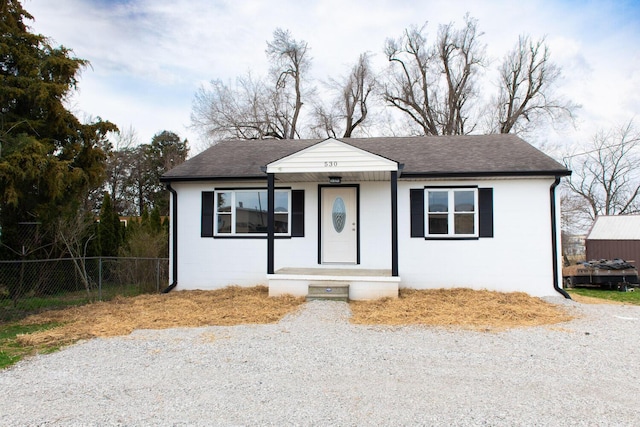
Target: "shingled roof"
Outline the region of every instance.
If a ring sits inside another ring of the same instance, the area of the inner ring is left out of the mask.
[[[431,177],[516,176],[539,175],[564,176],[570,173],[565,167],[518,137],[509,133],[488,135],[358,138],[335,138],[345,143],[395,161],[403,165],[401,177]],[[255,140],[249,141],[233,140],[220,142],[164,174],[162,178],[164,182],[237,178],[244,179],[252,178],[265,179],[266,175],[261,168],[270,163],[325,140],[320,138],[300,140]]]

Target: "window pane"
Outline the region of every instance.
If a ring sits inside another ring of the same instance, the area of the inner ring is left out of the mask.
[[[448,191],[428,191],[428,200],[429,212],[448,212]]]
[[[474,205],[474,191],[455,191],[454,194],[455,212],[475,212]]]
[[[267,191],[240,191],[236,193],[236,203],[235,210],[236,216],[235,220],[236,224],[236,233],[266,233],[267,215]]]
[[[217,232],[220,233],[231,233],[231,215],[229,214],[218,214],[217,219]]]
[[[430,214],[428,220],[428,234],[448,234],[448,214]]]
[[[267,191],[240,191],[236,193],[236,209],[252,210],[257,212],[260,211],[267,212]]]
[[[289,191],[275,191],[275,212],[278,213],[278,212],[285,213],[289,211]]]
[[[283,214],[277,213],[275,215],[275,233],[288,233],[289,229],[289,225],[288,223],[289,219],[289,215],[286,213]]]
[[[232,193],[230,192],[220,192],[222,193],[217,193],[217,211],[220,212],[231,212],[231,207]]]
[[[474,234],[474,214],[455,214],[454,222],[455,234]]]
[[[267,190],[255,190],[233,190],[216,192],[216,215],[215,219],[217,234],[250,234],[254,233],[267,234],[268,204]],[[274,231],[278,234],[288,234],[290,230],[290,214],[291,192],[287,190],[276,190],[274,194]]]

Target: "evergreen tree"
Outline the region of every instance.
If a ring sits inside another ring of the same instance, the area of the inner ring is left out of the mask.
[[[147,257],[154,258],[159,257],[168,258],[168,222],[162,223],[158,207],[154,207],[150,214],[144,206],[140,221],[130,221],[127,227],[125,240],[120,251],[120,256],[131,257]]]
[[[160,233],[162,229],[162,223],[159,206],[158,208],[157,204],[152,210],[150,214],[149,219],[150,230],[154,233]]]
[[[81,124],[73,114],[65,108],[64,101],[77,86],[79,70],[88,65],[87,61],[73,57],[71,51],[63,46],[54,48],[45,36],[31,33],[24,21],[34,19],[17,0],[0,0],[0,226],[3,231],[2,248],[12,248],[20,246],[18,229],[20,223],[37,222],[49,241],[42,244],[47,247],[55,241],[54,224],[59,224],[60,218],[75,218],[87,197],[88,191],[101,185],[104,179],[105,153],[110,148],[106,138],[107,133],[118,129],[113,124],[100,120],[90,124]],[[7,256],[11,253],[6,251],[2,255]]]
[[[160,181],[162,174],[184,162],[188,154],[188,140],[182,140],[175,132],[163,131],[154,136],[150,144],[141,144],[127,154],[134,157],[130,164],[130,172],[128,177],[125,181],[126,189],[129,193],[131,199],[135,199],[138,208],[138,212],[141,216],[144,206],[159,207],[161,215],[168,215],[169,205],[169,199],[168,192]]]
[[[119,217],[113,206],[109,193],[105,193],[100,213],[99,234],[100,255],[105,256],[117,256],[120,245],[121,246],[123,238],[122,228]]]
[[[140,222],[141,228],[146,230],[150,229],[150,218],[149,213],[146,206],[142,206],[142,211],[140,219]]]

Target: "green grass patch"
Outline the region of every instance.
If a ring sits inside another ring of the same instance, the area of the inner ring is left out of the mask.
[[[38,325],[28,325],[10,324],[0,325],[0,369],[3,369],[16,363],[24,357],[38,353],[49,353],[58,349],[58,346],[51,347],[43,346],[25,346],[19,343],[16,339],[17,335],[31,333],[50,329],[60,325],[56,323],[50,323]]]
[[[80,305],[89,302],[89,299],[85,291],[84,293],[63,294],[48,296],[42,296],[26,297],[19,299],[15,304],[11,299],[0,300],[0,307],[7,310],[11,309],[20,310],[49,309],[61,308],[69,306]]]
[[[640,305],[640,288],[635,288],[635,292],[622,292],[615,290],[608,290],[596,288],[575,288],[566,290],[571,294],[574,294],[583,296],[596,298],[620,302],[630,304]]]
[[[121,296],[130,297],[139,295],[142,293],[140,285],[128,285],[126,286],[109,286],[104,288],[100,291],[92,290],[89,296],[86,290],[63,292],[54,295],[36,296],[25,296],[15,302],[8,298],[0,299],[0,324],[13,322],[33,314],[48,310],[62,309],[73,306],[77,306],[89,303],[95,301],[107,301],[112,299],[116,296]]]
[[[49,296],[43,296],[25,297],[19,300],[15,303],[10,299],[0,300],[0,325],[3,323],[10,323],[21,319],[33,314],[47,310],[63,309],[72,306],[82,305],[91,301],[87,296],[86,292],[74,292]]]

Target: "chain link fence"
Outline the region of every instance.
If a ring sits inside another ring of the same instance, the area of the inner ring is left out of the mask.
[[[120,258],[97,257],[93,258],[74,258],[39,260],[0,261],[0,322],[14,320],[39,311],[108,300],[118,296],[132,296],[144,293],[158,293],[168,285],[169,261],[165,258]]]

